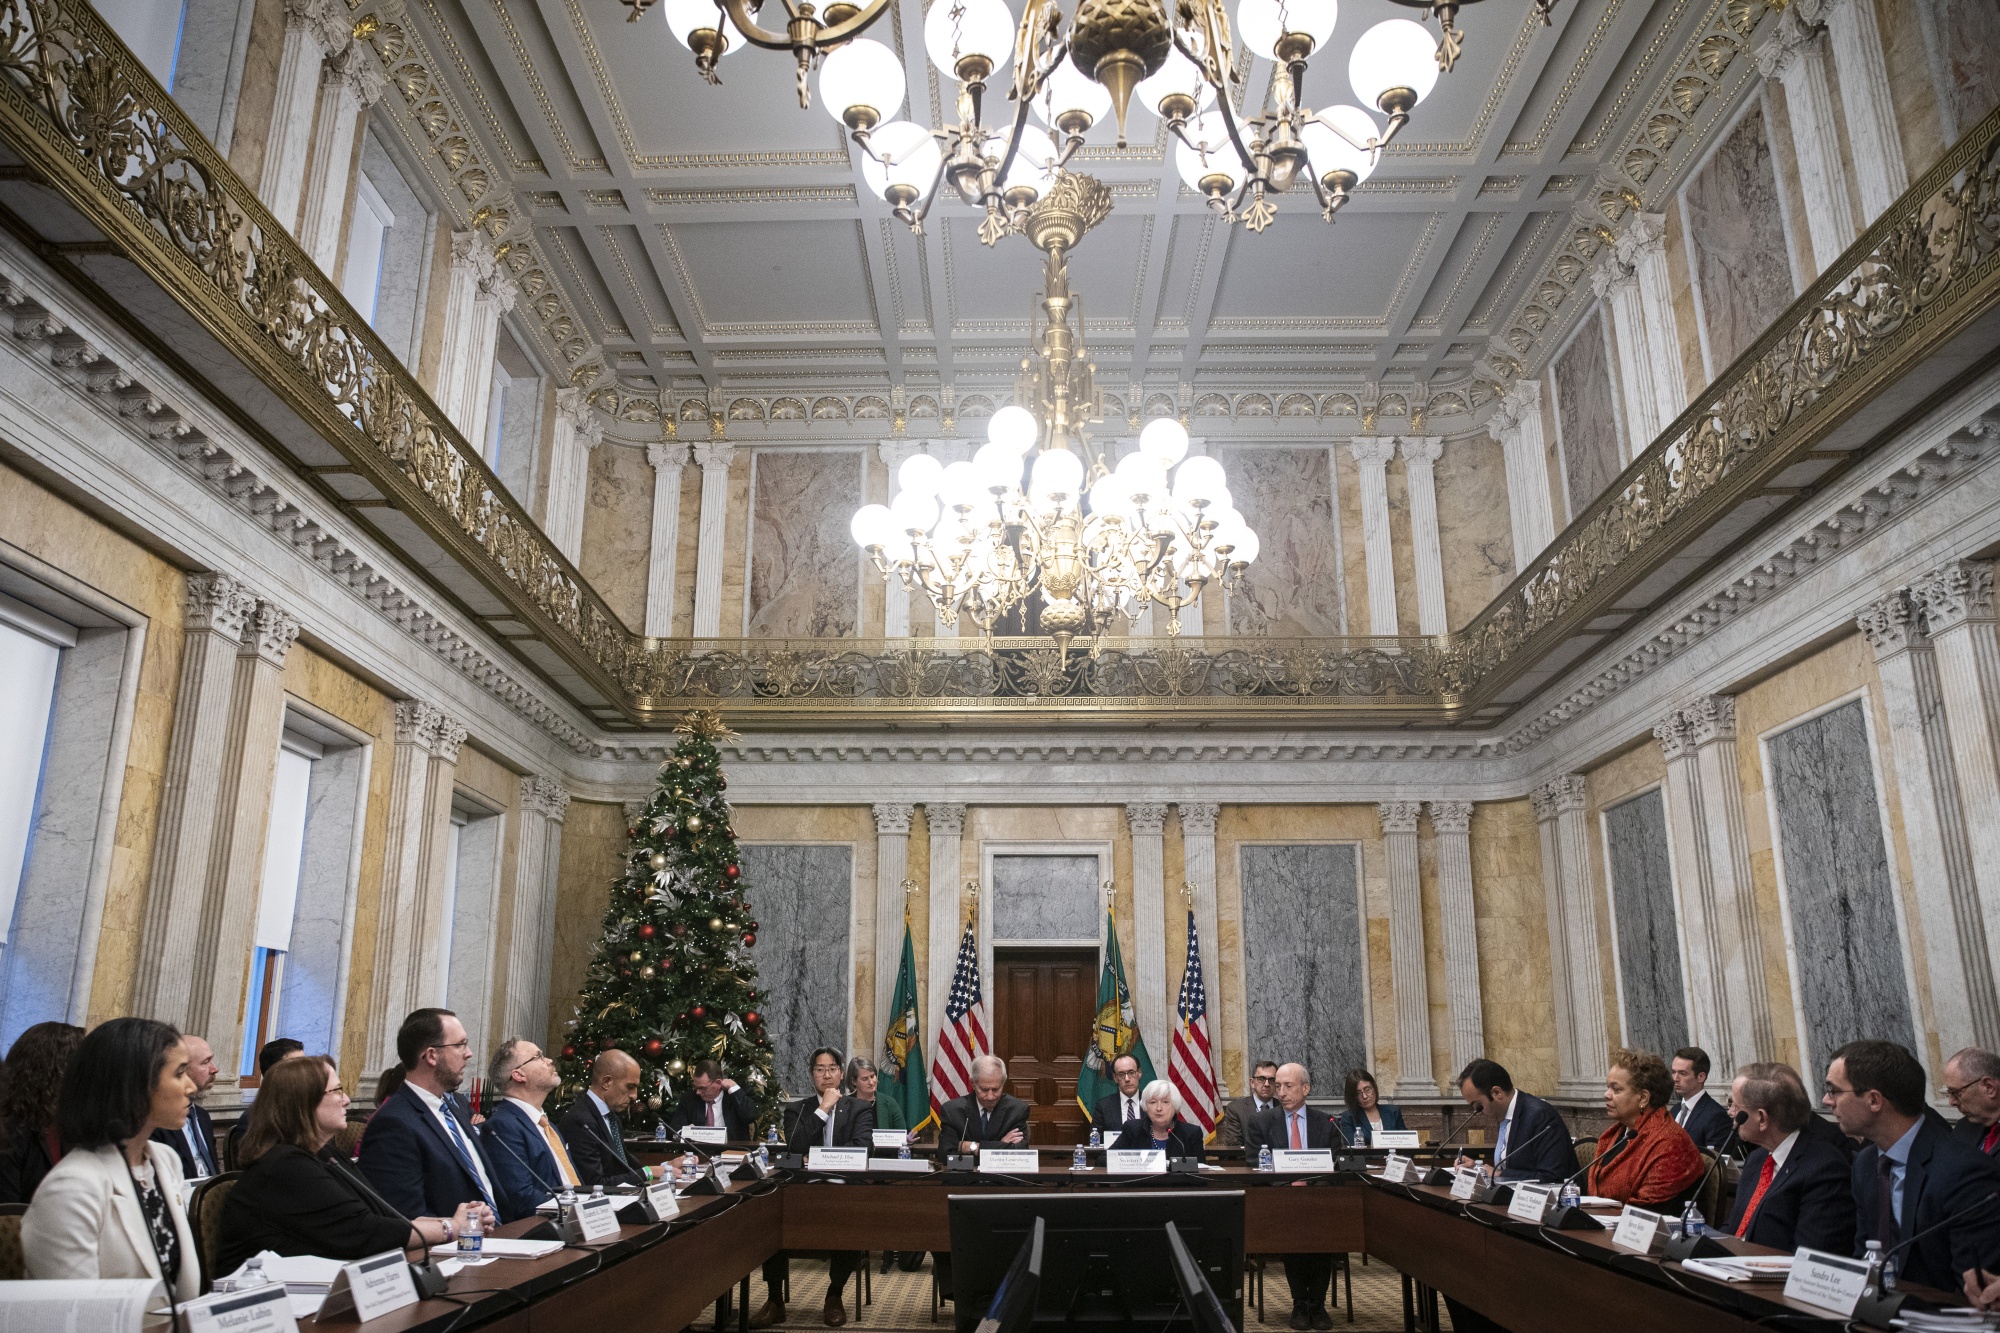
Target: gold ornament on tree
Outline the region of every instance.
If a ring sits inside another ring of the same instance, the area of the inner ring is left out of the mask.
[[[708,709],[698,709],[685,714],[675,728],[675,733],[716,744],[733,741],[741,737],[725,725],[719,711]],[[684,755],[681,759],[684,767],[688,763]]]

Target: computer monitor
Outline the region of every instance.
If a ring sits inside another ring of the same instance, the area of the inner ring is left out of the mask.
[[[1233,1324],[1241,1327],[1244,1197],[1241,1190],[1142,1190],[1065,1193],[952,1194],[948,1202],[957,1333],[976,1333],[1023,1244],[1042,1222],[1045,1237],[1033,1323],[1038,1328],[1116,1328],[1119,1333],[1193,1333],[1197,1326],[1183,1295],[1165,1225],[1173,1221],[1189,1254]]]
[[[1183,1299],[1196,1333],[1237,1333],[1236,1327],[1182,1237],[1176,1224],[1168,1221],[1165,1228],[1176,1277]]]
[[[987,1313],[977,1326],[977,1333],[1024,1333],[1033,1323],[1037,1304],[1045,1230],[1044,1222],[1037,1217],[1029,1238],[1023,1242],[987,1308]]]

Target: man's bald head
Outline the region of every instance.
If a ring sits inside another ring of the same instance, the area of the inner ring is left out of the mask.
[[[1275,1088],[1275,1095],[1281,1106],[1288,1111],[1295,1111],[1305,1104],[1310,1088],[1310,1080],[1308,1072],[1303,1064],[1292,1062],[1279,1066]]]
[[[625,1052],[614,1048],[600,1053],[594,1060],[591,1067],[590,1088],[615,1112],[625,1110],[637,1097],[639,1084],[640,1068],[636,1060]]]

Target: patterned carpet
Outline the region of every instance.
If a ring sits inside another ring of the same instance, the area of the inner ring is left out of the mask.
[[[872,1298],[856,1312],[854,1284],[847,1290],[848,1325],[856,1333],[949,1333],[953,1317],[950,1305],[941,1306],[934,1324],[931,1315],[931,1266],[928,1257],[919,1272],[881,1274],[879,1253],[870,1265],[869,1279]],[[1329,1305],[1337,1332],[1344,1329],[1359,1333],[1400,1333],[1403,1328],[1402,1289],[1399,1274],[1377,1261],[1364,1265],[1359,1254],[1352,1257],[1353,1324],[1347,1322],[1348,1283],[1343,1278]],[[820,1315],[827,1288],[827,1266],[823,1259],[795,1258],[792,1265],[792,1299],[780,1329],[824,1333]],[[1265,1273],[1263,1318],[1258,1317],[1254,1274],[1246,1278],[1244,1333],[1286,1329],[1291,1310],[1281,1263],[1273,1259]],[[751,1284],[753,1310],[766,1299],[762,1279],[753,1277]],[[697,1325],[693,1333],[706,1333],[706,1325]]]

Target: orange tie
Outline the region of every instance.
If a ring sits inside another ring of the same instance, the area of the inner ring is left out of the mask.
[[[539,1127],[563,1175],[565,1182],[572,1187],[582,1184],[577,1174],[561,1139],[553,1129],[545,1113],[539,1120]]]
[[[1773,1181],[1776,1167],[1774,1158],[1767,1155],[1761,1169],[1755,1189],[1750,1199],[1736,1234],[1740,1238],[1746,1238],[1762,1199]]]
[[[1288,1113],[1290,1148],[1298,1151],[1304,1147],[1302,1140],[1301,1131],[1300,1112]]]

